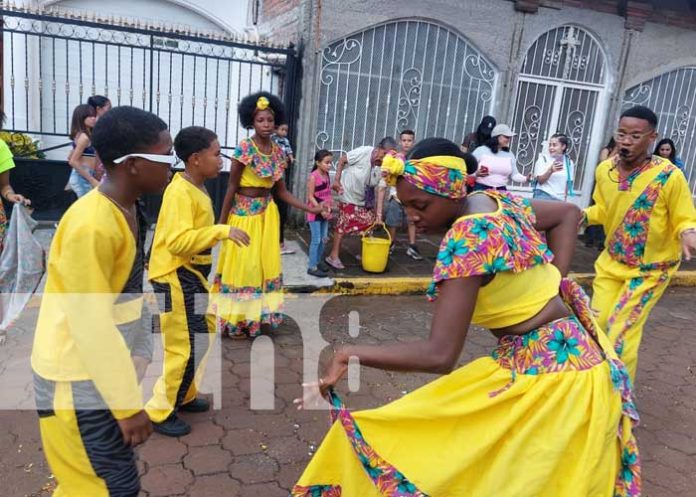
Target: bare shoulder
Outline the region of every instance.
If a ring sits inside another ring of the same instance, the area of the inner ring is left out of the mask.
[[[482,193],[475,193],[467,196],[466,205],[464,211],[465,215],[493,213],[497,211],[499,206],[496,200]]]

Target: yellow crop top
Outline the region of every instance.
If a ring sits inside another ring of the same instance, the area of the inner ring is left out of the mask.
[[[285,169],[287,165],[287,157],[281,148],[274,142],[272,142],[271,154],[267,155],[261,153],[252,138],[246,138],[241,141],[232,154],[233,158],[245,165],[240,181],[240,187],[253,187],[272,188],[275,182],[282,178]]]
[[[431,301],[437,297],[437,284],[448,279],[495,274],[495,278],[480,289],[471,323],[488,328],[502,328],[525,321],[536,315],[559,291],[561,276],[557,268],[551,264],[553,256],[539,232],[533,227],[535,217],[529,201],[505,192],[492,190],[479,193],[487,195],[497,202],[499,207],[496,212],[463,216],[454,223],[442,241],[434,271],[433,282],[428,292]]]

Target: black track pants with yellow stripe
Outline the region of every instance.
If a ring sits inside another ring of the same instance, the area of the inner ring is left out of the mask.
[[[59,382],[50,381],[34,375],[35,394],[40,422],[41,438],[46,459],[58,483],[53,497],[137,497],[140,489],[138,471],[133,450],[124,443],[123,436],[115,418],[105,406],[91,381]]]
[[[215,320],[213,316],[205,313],[196,313],[206,310],[208,289],[207,278],[211,265],[191,265],[181,267],[176,271],[152,281],[152,286],[160,301],[165,306],[159,316],[160,329],[164,351],[163,372],[154,387],[153,396],[146,406],[146,411],[153,422],[162,423],[182,405],[194,400],[198,392],[197,385],[202,377],[205,364],[205,357],[215,333]],[[196,335],[205,335],[205,341],[198,340],[199,350],[196,350]]]

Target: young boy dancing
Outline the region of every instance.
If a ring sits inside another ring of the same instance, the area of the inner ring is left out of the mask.
[[[47,461],[59,484],[53,496],[137,497],[140,486],[133,448],[151,435],[152,425],[144,410],[133,356],[136,336],[118,328],[118,323],[124,322],[120,294],[128,288],[134,272],[142,271],[139,225],[136,203],[141,194],[161,191],[165,187],[175,158],[172,154],[172,141],[165,123],[155,115],[132,107],[116,107],[103,116],[94,128],[92,142],[107,172],[102,184],[75,202],[63,216],[51,245],[48,261],[46,285],[37,324],[31,360],[35,378],[35,391],[42,442]]]
[[[222,224],[215,224],[212,202],[204,186],[205,180],[218,176],[222,164],[221,149],[216,134],[209,129],[193,126],[181,130],[174,141],[176,155],[185,162],[185,171],[175,175],[165,192],[155,231],[149,263],[148,277],[156,293],[163,295],[164,308],[160,316],[160,326],[164,351],[163,371],[154,388],[153,397],[147,404],[146,409],[156,431],[164,435],[176,437],[185,435],[191,431],[190,425],[177,416],[177,411],[202,412],[209,410],[209,401],[197,397],[196,379],[202,377],[201,359],[207,352],[195,349],[195,334],[215,334],[215,320],[212,315],[200,314],[194,306],[196,295],[208,295],[208,279],[212,262],[211,249],[217,242],[228,238],[239,245],[248,245],[249,239],[244,231]]]

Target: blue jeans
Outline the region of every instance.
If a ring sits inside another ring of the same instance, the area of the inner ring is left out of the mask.
[[[534,199],[546,200],[555,201],[562,201],[559,199],[554,197],[545,191],[542,190],[537,188],[538,189],[534,189],[533,196]]]
[[[78,173],[76,169],[73,169],[71,172],[68,183],[70,187],[74,192],[78,198],[80,198],[91,191],[93,187],[83,176]],[[95,172],[91,171],[93,177]]]
[[[479,183],[475,183],[473,187],[473,191],[483,191],[490,190],[507,191],[507,190],[506,186],[496,187],[494,187],[486,185]]]
[[[324,219],[309,222],[309,225],[311,233],[311,240],[309,248],[309,268],[311,269],[316,268],[323,254],[325,246],[325,241],[328,236],[329,221]]]

